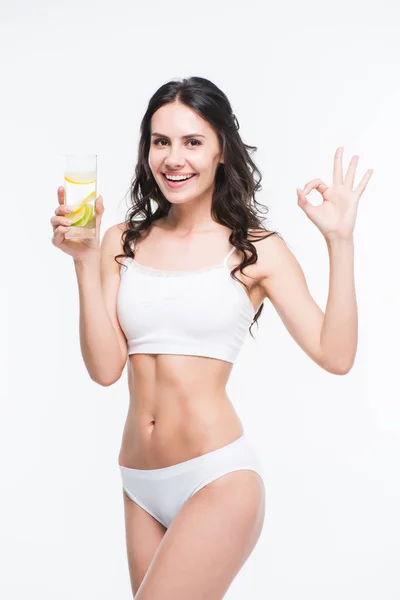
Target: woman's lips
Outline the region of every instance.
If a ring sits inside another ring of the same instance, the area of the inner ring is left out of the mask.
[[[168,180],[164,174],[163,175],[164,179],[168,186],[173,189],[180,188],[184,186],[189,182],[193,180],[194,180],[197,175],[198,174],[196,174],[190,178],[182,181],[172,181]]]

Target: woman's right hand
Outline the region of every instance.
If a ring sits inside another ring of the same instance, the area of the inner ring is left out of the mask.
[[[58,188],[58,199],[59,205],[55,211],[55,215],[50,220],[53,230],[53,236],[51,240],[54,246],[55,246],[73,257],[75,261],[83,261],[100,250],[100,232],[101,220],[104,210],[103,200],[101,196],[97,197],[95,203],[96,210],[95,217],[96,227],[95,237],[88,239],[66,239],[65,235],[71,227],[67,211],[68,205],[64,204],[64,189],[62,186]]]

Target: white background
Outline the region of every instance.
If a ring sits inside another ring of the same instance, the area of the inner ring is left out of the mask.
[[[126,372],[115,385],[104,389],[90,379],[80,355],[78,328],[78,292],[72,259],[52,246],[50,219],[57,205],[56,188],[63,183],[63,153],[92,152],[98,153],[98,192],[103,195],[105,207],[102,231],[125,218],[126,194],[134,171],[140,122],[152,93],[168,80],[195,75],[209,78],[229,96],[244,142],[259,147],[254,159],[264,176],[258,200],[269,206],[268,225],[281,233],[300,262],[315,300],[325,311],[329,273],[327,248],[322,235],[297,205],[296,187],[318,176],[330,185],[335,148],[344,144],[344,168],[354,153],[360,156],[356,185],[369,167],[375,171],[360,202],[355,232],[355,270],[359,317],[359,343],[355,367],[344,377],[328,374],[311,361],[291,338],[271,305],[266,302],[255,343],[248,335],[227,388],[247,433],[259,450],[267,481],[267,514],[260,541],[225,596],[231,600],[242,598],[277,600],[394,600],[400,597],[398,570],[400,560],[399,475],[400,440],[398,243],[399,211],[400,66],[399,9],[394,0],[368,4],[361,2],[217,2],[188,3],[75,0],[71,1],[1,2],[1,202],[3,213],[1,241],[1,361],[0,596],[6,599],[75,600],[131,599],[124,535],[122,492],[117,460],[128,403]],[[320,195],[314,190],[309,201],[320,203]]]

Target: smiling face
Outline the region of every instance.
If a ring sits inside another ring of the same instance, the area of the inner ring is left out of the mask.
[[[178,203],[188,201],[212,191],[214,186],[215,174],[219,164],[223,159],[217,135],[208,122],[203,119],[192,109],[178,102],[165,104],[155,112],[151,121],[151,135],[148,162],[153,175],[164,196],[172,203]],[[193,175],[189,180],[180,182],[170,182],[165,178],[165,173],[173,177],[181,175]]]

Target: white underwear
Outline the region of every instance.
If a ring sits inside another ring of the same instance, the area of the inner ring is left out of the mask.
[[[262,466],[251,443],[243,435],[228,445],[186,461],[162,468],[149,470],[135,469],[119,465],[121,473],[123,489],[130,498],[167,528],[170,524],[184,503],[198,491],[209,483],[228,473],[239,470],[251,470],[257,472],[265,483]]]

